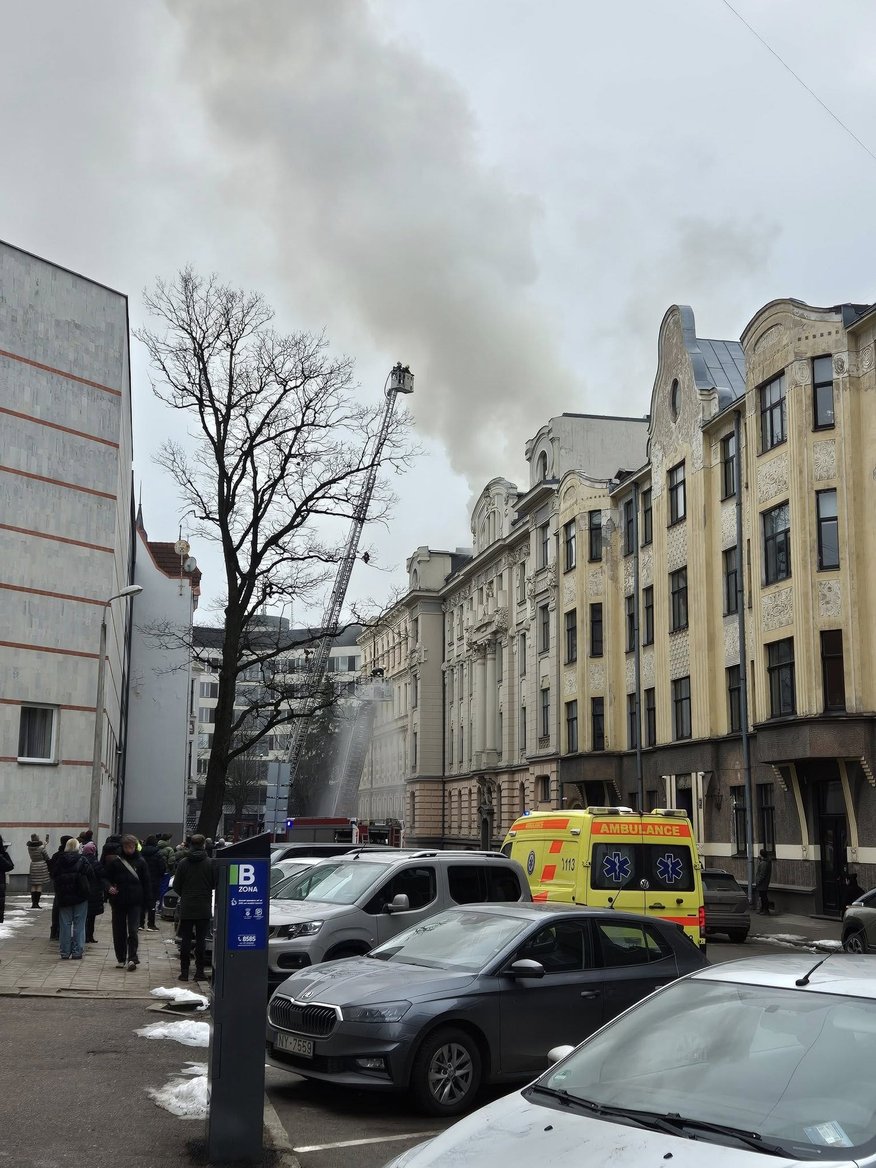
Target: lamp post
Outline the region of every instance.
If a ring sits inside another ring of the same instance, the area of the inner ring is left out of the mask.
[[[98,662],[98,671],[92,767],[88,826],[93,828],[96,844],[99,836],[99,815],[101,788],[101,774],[105,689],[105,667],[107,632],[107,613],[110,605],[114,600],[136,595],[144,590],[141,585],[129,585],[107,600],[103,605]]]

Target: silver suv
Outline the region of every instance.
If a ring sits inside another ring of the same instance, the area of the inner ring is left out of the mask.
[[[419,921],[458,904],[531,901],[531,892],[522,866],[498,852],[444,851],[397,851],[387,852],[355,852],[319,861],[281,890],[281,895],[270,903],[269,934],[269,981],[273,987],[296,970],[328,960],[361,955]]]

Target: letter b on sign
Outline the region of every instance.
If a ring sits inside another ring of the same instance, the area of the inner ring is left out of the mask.
[[[239,870],[238,881],[239,885],[250,885],[255,884],[256,879],[255,868],[252,864],[239,864]]]

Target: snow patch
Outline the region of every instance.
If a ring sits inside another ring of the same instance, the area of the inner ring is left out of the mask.
[[[205,1120],[208,1114],[209,1090],[205,1064],[188,1064],[179,1075],[170,1079],[162,1088],[147,1088],[147,1094],[160,1107],[180,1118]]]
[[[167,1000],[177,1004],[188,1003],[197,1003],[199,1012],[208,1008],[208,1000],[205,996],[184,988],[168,987],[160,987],[151,990],[150,995],[156,998]]]
[[[0,940],[12,937],[15,931],[32,922],[32,910],[16,909],[7,909],[4,915],[4,922],[0,924]]]
[[[189,1046],[207,1048],[210,1040],[210,1024],[206,1022],[181,1020],[172,1022],[158,1022],[134,1031],[137,1035],[149,1039],[170,1039]]]

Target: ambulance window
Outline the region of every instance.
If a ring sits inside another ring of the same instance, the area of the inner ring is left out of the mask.
[[[656,931],[645,925],[641,926],[627,923],[610,923],[596,922],[596,926],[603,966],[610,967],[644,964],[658,960],[671,955],[671,950]]]
[[[448,880],[450,897],[456,904],[482,903],[487,900],[486,891],[486,875],[482,867],[471,865],[451,865],[448,869]]]
[[[637,854],[639,849],[637,845],[621,843],[600,843],[593,845],[591,859],[591,884],[594,889],[616,892],[626,888],[637,887],[639,878],[637,870]]]
[[[593,967],[591,941],[588,923],[579,921],[563,921],[541,929],[523,945],[517,955],[517,959],[525,958],[535,960],[542,964],[547,974],[574,972]]]
[[[643,875],[648,881],[650,889],[668,892],[686,892],[693,891],[695,886],[691,852],[690,847],[664,843],[645,844],[644,870]]]
[[[511,857],[512,847],[512,843],[509,841],[502,846],[501,850],[502,854],[509,858]]]

